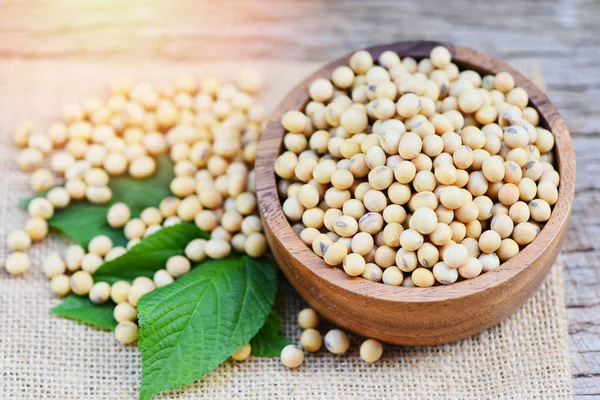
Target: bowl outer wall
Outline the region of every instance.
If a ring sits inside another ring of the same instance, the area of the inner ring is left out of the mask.
[[[563,242],[573,201],[575,180],[575,157],[571,139],[563,119],[544,93],[522,75],[502,62],[469,49],[438,42],[414,41],[366,48],[376,59],[384,50],[391,50],[403,57],[424,58],[437,44],[446,46],[461,69],[473,69],[483,73],[511,72],[517,85],[524,88],[530,96],[530,102],[540,113],[540,125],[549,128],[555,136],[555,153],[561,177],[559,196],[551,217],[535,240],[512,259],[474,279],[462,281],[451,285],[428,288],[408,288],[386,285],[348,276],[341,269],[328,266],[300,240],[283,214],[274,172],[274,161],[281,149],[284,131],[279,120],[285,111],[302,108],[309,101],[308,86],[317,77],[329,78],[334,67],[348,64],[351,53],[328,64],[299,84],[281,103],[273,113],[260,141],[256,164],[256,181],[259,206],[265,232],[271,249],[284,274],[305,300],[323,316],[344,328],[364,336],[403,345],[428,345],[450,342],[470,336],[498,323],[512,314],[536,291],[550,270]]]

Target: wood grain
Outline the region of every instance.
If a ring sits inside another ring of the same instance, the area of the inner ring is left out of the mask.
[[[483,74],[496,74],[503,71],[511,72],[517,84],[528,92],[531,104],[539,111],[541,124],[551,130],[555,136],[557,160],[561,179],[558,199],[550,219],[535,240],[514,258],[477,278],[450,285],[427,288],[408,288],[383,285],[359,277],[351,278],[340,269],[330,267],[300,240],[283,214],[274,172],[274,160],[280,152],[285,131],[279,120],[287,110],[302,109],[309,100],[308,87],[315,78],[329,78],[333,70],[340,65],[348,65],[350,54],[330,63],[307,78],[288,95],[271,115],[269,123],[261,137],[256,164],[256,181],[258,200],[264,227],[270,247],[283,272],[294,287],[314,309],[338,325],[364,336],[402,345],[434,345],[458,340],[480,332],[502,321],[516,311],[541,284],[559,252],[567,227],[573,201],[575,181],[575,157],[570,135],[561,116],[545,95],[533,83],[501,61],[466,48],[444,44],[451,52],[453,61],[462,69],[474,69]],[[383,51],[390,50],[404,57],[424,58],[439,42],[414,41],[375,46],[367,49],[375,60]]]
[[[548,96],[561,112],[572,134],[578,162],[576,194],[571,221],[562,255],[567,268],[566,301],[571,341],[575,393],[577,398],[586,399],[600,396],[600,251],[600,187],[596,174],[600,167],[600,131],[597,121],[597,100],[600,96],[600,2],[593,0],[564,1],[510,0],[491,2],[453,1],[450,5],[440,0],[396,1],[259,0],[251,1],[236,0],[204,1],[195,0],[165,1],[158,0],[14,1],[0,2],[0,60],[24,58],[38,60],[57,58],[88,62],[147,60],[199,62],[206,60],[260,60],[271,59],[325,62],[359,47],[411,38],[442,39],[467,46],[504,60],[510,64],[526,60],[539,62],[544,72]]]

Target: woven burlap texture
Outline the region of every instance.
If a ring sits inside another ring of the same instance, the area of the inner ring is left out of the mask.
[[[360,338],[352,337],[353,346],[346,355],[334,356],[324,351],[307,356],[302,367],[296,370],[286,370],[278,359],[252,358],[243,363],[228,362],[190,386],[163,394],[158,398],[257,399],[489,399],[572,398],[563,285],[563,267],[557,263],[541,288],[515,315],[500,325],[469,339],[443,346],[416,348],[385,346],[384,357],[374,365],[365,364],[357,357]],[[119,345],[110,333],[49,315],[48,309],[61,301],[51,293],[40,266],[43,255],[64,249],[68,241],[54,236],[31,249],[33,269],[23,277],[11,277],[2,269],[0,278],[0,399],[132,399],[137,397],[141,372],[139,352],[136,347]],[[111,77],[124,73],[143,79],[155,81],[174,78],[179,72],[215,73],[228,78],[235,71],[248,66],[256,67],[267,79],[265,101],[271,109],[294,84],[318,65],[277,62],[243,63],[214,62],[202,64],[142,62],[138,61],[84,62],[16,60],[0,63],[0,202],[0,238],[24,223],[27,214],[18,208],[18,199],[28,196],[27,175],[17,170],[15,162],[17,151],[9,137],[17,122],[30,118],[42,126],[59,115],[61,105],[95,94],[103,94]],[[301,332],[295,321],[296,313],[305,305],[285,282],[282,286],[283,298],[284,333],[297,341]],[[539,82],[540,74],[534,63],[515,65]],[[6,258],[7,250],[3,238],[0,245],[0,259]],[[327,327],[325,323],[321,328],[323,335]]]

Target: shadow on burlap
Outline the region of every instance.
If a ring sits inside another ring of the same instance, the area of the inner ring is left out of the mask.
[[[563,266],[556,263],[541,289],[512,317],[503,323],[476,336],[454,344],[419,348],[385,346],[383,359],[373,365],[364,364],[358,357],[360,338],[352,337],[353,346],[346,355],[334,356],[324,351],[307,356],[302,367],[296,370],[286,370],[277,359],[253,358],[243,363],[228,362],[189,387],[165,393],[161,398],[262,399],[304,398],[309,399],[520,399],[543,398],[561,399],[572,398],[567,326],[564,303]],[[41,271],[40,261],[45,253],[63,249],[68,243],[65,239],[55,236],[31,248],[32,270],[24,277],[11,277],[3,270],[0,275],[0,399],[135,399],[139,390],[140,358],[136,347],[118,345],[111,334],[49,315],[48,309],[58,303]],[[245,65],[255,67],[271,80],[267,81],[268,105],[271,109],[299,79],[314,69],[316,64],[264,63],[224,63],[192,64],[74,63],[54,61],[16,61],[0,63],[0,111],[3,117],[0,121],[0,238],[23,224],[27,216],[18,207],[18,199],[29,195],[26,176],[15,167],[16,150],[10,140],[10,132],[17,122],[28,118],[44,124],[57,115],[61,105],[94,94],[102,94],[110,77],[125,72],[137,77],[153,80],[173,78],[179,72],[213,72],[225,77]],[[296,313],[305,305],[286,282],[280,288],[283,300],[284,333],[297,342],[301,332],[295,321]],[[520,69],[539,82],[540,74],[535,64],[523,64]],[[0,259],[7,257],[7,250],[2,239],[0,246]],[[324,334],[327,325],[323,324],[320,331]]]

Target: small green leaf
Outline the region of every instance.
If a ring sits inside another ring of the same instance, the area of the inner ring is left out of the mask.
[[[130,207],[133,217],[137,217],[144,208],[158,205],[162,199],[171,195],[169,187],[170,183],[173,178],[173,164],[167,156],[162,156],[157,163],[157,173],[152,177],[142,180],[134,179],[130,177],[120,177],[112,178],[109,185],[114,193],[110,203],[103,205],[96,205],[85,202],[74,203],[65,209],[56,211],[49,224],[53,228],[63,232],[73,240],[86,248],[91,239],[98,235],[108,235],[113,241],[114,245],[124,246],[127,242],[122,229],[115,229],[109,226],[106,220],[107,213],[111,205],[118,202],[126,203]],[[45,192],[21,201],[21,205],[26,208],[31,200],[37,197],[45,196]]]
[[[157,161],[157,171],[154,176],[147,179],[136,179],[129,177],[125,177],[115,178],[111,180],[110,186],[113,191],[113,199],[111,203],[122,202],[128,205],[131,211],[133,218],[139,216],[144,209],[151,206],[157,207],[164,198],[172,195],[170,188],[170,184],[175,176],[173,164],[168,156],[162,156]]]
[[[93,304],[87,297],[70,294],[62,303],[50,310],[52,314],[75,320],[100,328],[108,330],[114,330],[117,324],[113,316],[113,312],[115,304],[109,301],[103,304]]]
[[[140,399],[147,400],[162,391],[186,385],[200,378],[215,368],[241,347],[250,341],[263,325],[274,302],[276,290],[276,275],[273,266],[265,261],[236,256],[221,260],[212,260],[205,262],[188,274],[171,284],[160,288],[142,297],[138,304],[140,331],[139,342],[142,358],[142,377]]]
[[[52,219],[48,221],[51,227],[62,232],[81,245],[86,248],[92,238],[99,235],[104,235],[109,236],[115,246],[125,246],[127,242],[122,229],[115,229],[110,226],[107,221],[107,215],[110,205],[94,205],[87,203],[74,203],[67,208],[56,213]]]
[[[120,280],[126,280],[130,281],[140,276],[144,276],[152,278],[155,272],[164,268],[167,260],[171,257],[177,255],[183,255],[185,248],[190,241],[199,238],[209,239],[209,234],[192,224],[182,223],[170,227],[164,228],[145,238],[125,254],[104,264],[94,272],[95,281],[105,281],[111,283]]]
[[[294,342],[292,340],[279,334],[281,330],[281,318],[275,310],[271,310],[265,323],[255,337],[251,340],[252,354],[261,357],[276,357],[280,356],[282,349],[286,346]]]

